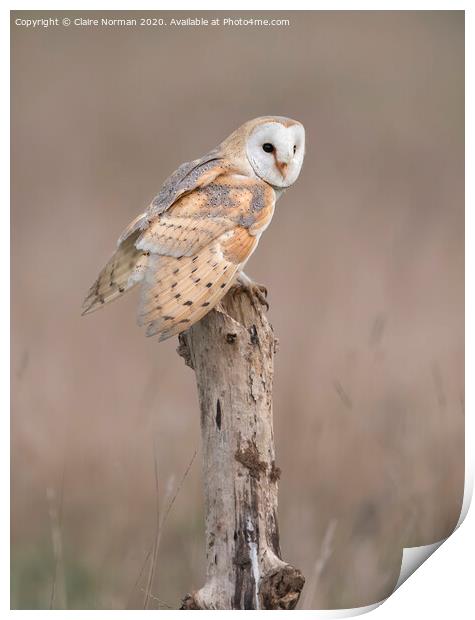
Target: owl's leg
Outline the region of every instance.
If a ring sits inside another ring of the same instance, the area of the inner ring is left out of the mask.
[[[261,304],[266,306],[267,310],[269,308],[269,304],[267,300],[267,289],[266,287],[255,282],[250,278],[242,271],[239,271],[237,278],[237,282],[244,291],[248,294],[252,301],[253,297],[257,297],[257,298]]]

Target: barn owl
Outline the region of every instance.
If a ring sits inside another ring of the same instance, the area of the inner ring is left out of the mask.
[[[147,336],[157,335],[164,340],[187,329],[215,307],[235,282],[256,293],[263,302],[263,288],[244,275],[243,268],[258,244],[261,235],[272,219],[276,200],[297,180],[302,166],[305,150],[305,130],[300,122],[283,117],[269,116],[248,121],[204,157],[183,164],[167,179],[147,210],[132,221],[119,238],[116,250],[97,278],[83,304],[84,315],[119,297],[139,283],[142,289],[138,315],[139,324],[145,326]]]

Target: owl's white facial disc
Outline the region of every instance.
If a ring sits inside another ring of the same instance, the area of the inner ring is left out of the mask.
[[[256,127],[250,135],[247,141],[247,157],[256,175],[266,182],[275,187],[284,188],[291,186],[298,178],[302,166],[305,150],[305,129],[299,122],[287,127],[281,123],[277,121],[264,123]]]

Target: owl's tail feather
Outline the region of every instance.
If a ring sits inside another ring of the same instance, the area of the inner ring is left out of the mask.
[[[82,310],[83,315],[95,311],[107,303],[115,300],[142,280],[148,261],[148,254],[136,249],[135,244],[142,231],[134,230],[126,237],[121,240],[117,249],[100,273],[97,279],[90,289],[83,303]]]

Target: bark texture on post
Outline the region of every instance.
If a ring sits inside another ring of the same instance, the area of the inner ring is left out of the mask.
[[[241,289],[233,289],[216,309],[180,337],[179,353],[195,371],[200,402],[204,468],[206,535],[207,581],[201,589],[184,597],[182,609],[293,609],[297,604],[304,582],[301,572],[281,560],[277,515],[277,487],[280,471],[275,462],[272,415],[272,396],[273,362],[276,341],[271,327],[258,300],[250,298],[249,294]]]

